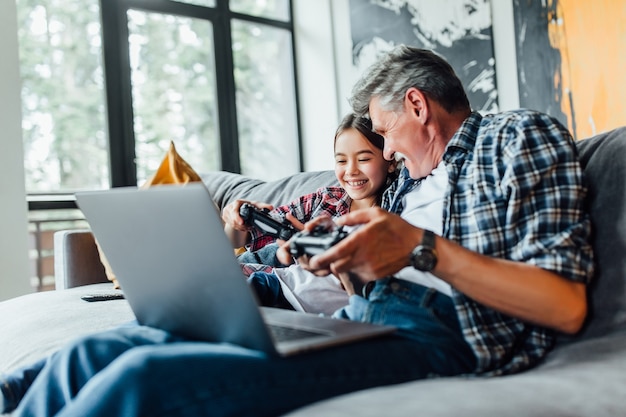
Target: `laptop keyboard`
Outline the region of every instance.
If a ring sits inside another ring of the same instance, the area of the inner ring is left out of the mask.
[[[280,326],[276,325],[268,324],[268,327],[275,340],[281,342],[286,341],[297,340],[301,339],[314,337],[327,336],[327,333],[288,327]]]

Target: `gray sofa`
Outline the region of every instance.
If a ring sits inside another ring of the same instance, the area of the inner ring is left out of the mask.
[[[590,191],[588,205],[594,225],[593,244],[596,252],[597,276],[589,290],[590,314],[584,329],[575,337],[560,336],[557,345],[545,361],[533,369],[517,375],[494,378],[440,378],[366,390],[324,401],[292,412],[289,416],[414,416],[564,416],[609,417],[626,416],[626,128],[620,128],[579,142],[580,158],[584,166]],[[111,291],[111,284],[107,282],[90,233],[75,230],[57,233],[55,244],[57,291],[26,295],[0,303],[0,370],[9,370],[54,351],[64,342],[80,335],[108,328],[131,319],[132,313],[124,300],[88,304],[79,298],[80,294]],[[333,172],[303,173],[280,181],[265,183],[238,175],[215,171],[203,177],[219,206],[239,197],[276,203],[287,202],[296,196],[334,182]]]

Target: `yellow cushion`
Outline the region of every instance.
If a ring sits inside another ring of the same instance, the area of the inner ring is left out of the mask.
[[[196,182],[201,181],[201,178],[193,169],[177,152],[173,142],[170,142],[170,146],[168,151],[161,163],[155,174],[142,185],[141,188],[147,188],[151,186],[162,184],[185,184],[191,182]]]
[[[178,154],[172,140],[168,151],[154,175],[143,184],[140,188],[144,189],[155,185],[172,184],[186,184],[190,182],[196,182],[201,181],[201,178],[185,160]],[[96,239],[96,241],[101,261],[104,266],[107,278],[114,283],[114,288],[121,288],[113,271],[110,266]]]

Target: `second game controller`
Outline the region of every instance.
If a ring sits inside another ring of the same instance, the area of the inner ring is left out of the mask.
[[[302,231],[295,234],[290,243],[290,253],[296,258],[306,254],[312,256],[323,252],[331,247],[346,237],[348,233],[345,229],[340,228],[330,231],[320,228],[309,232],[305,231]]]

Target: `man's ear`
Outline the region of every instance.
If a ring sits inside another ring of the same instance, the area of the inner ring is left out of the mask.
[[[411,87],[406,91],[405,98],[405,104],[409,110],[422,120],[426,120],[423,118],[426,116],[427,106],[426,96],[417,88]]]

